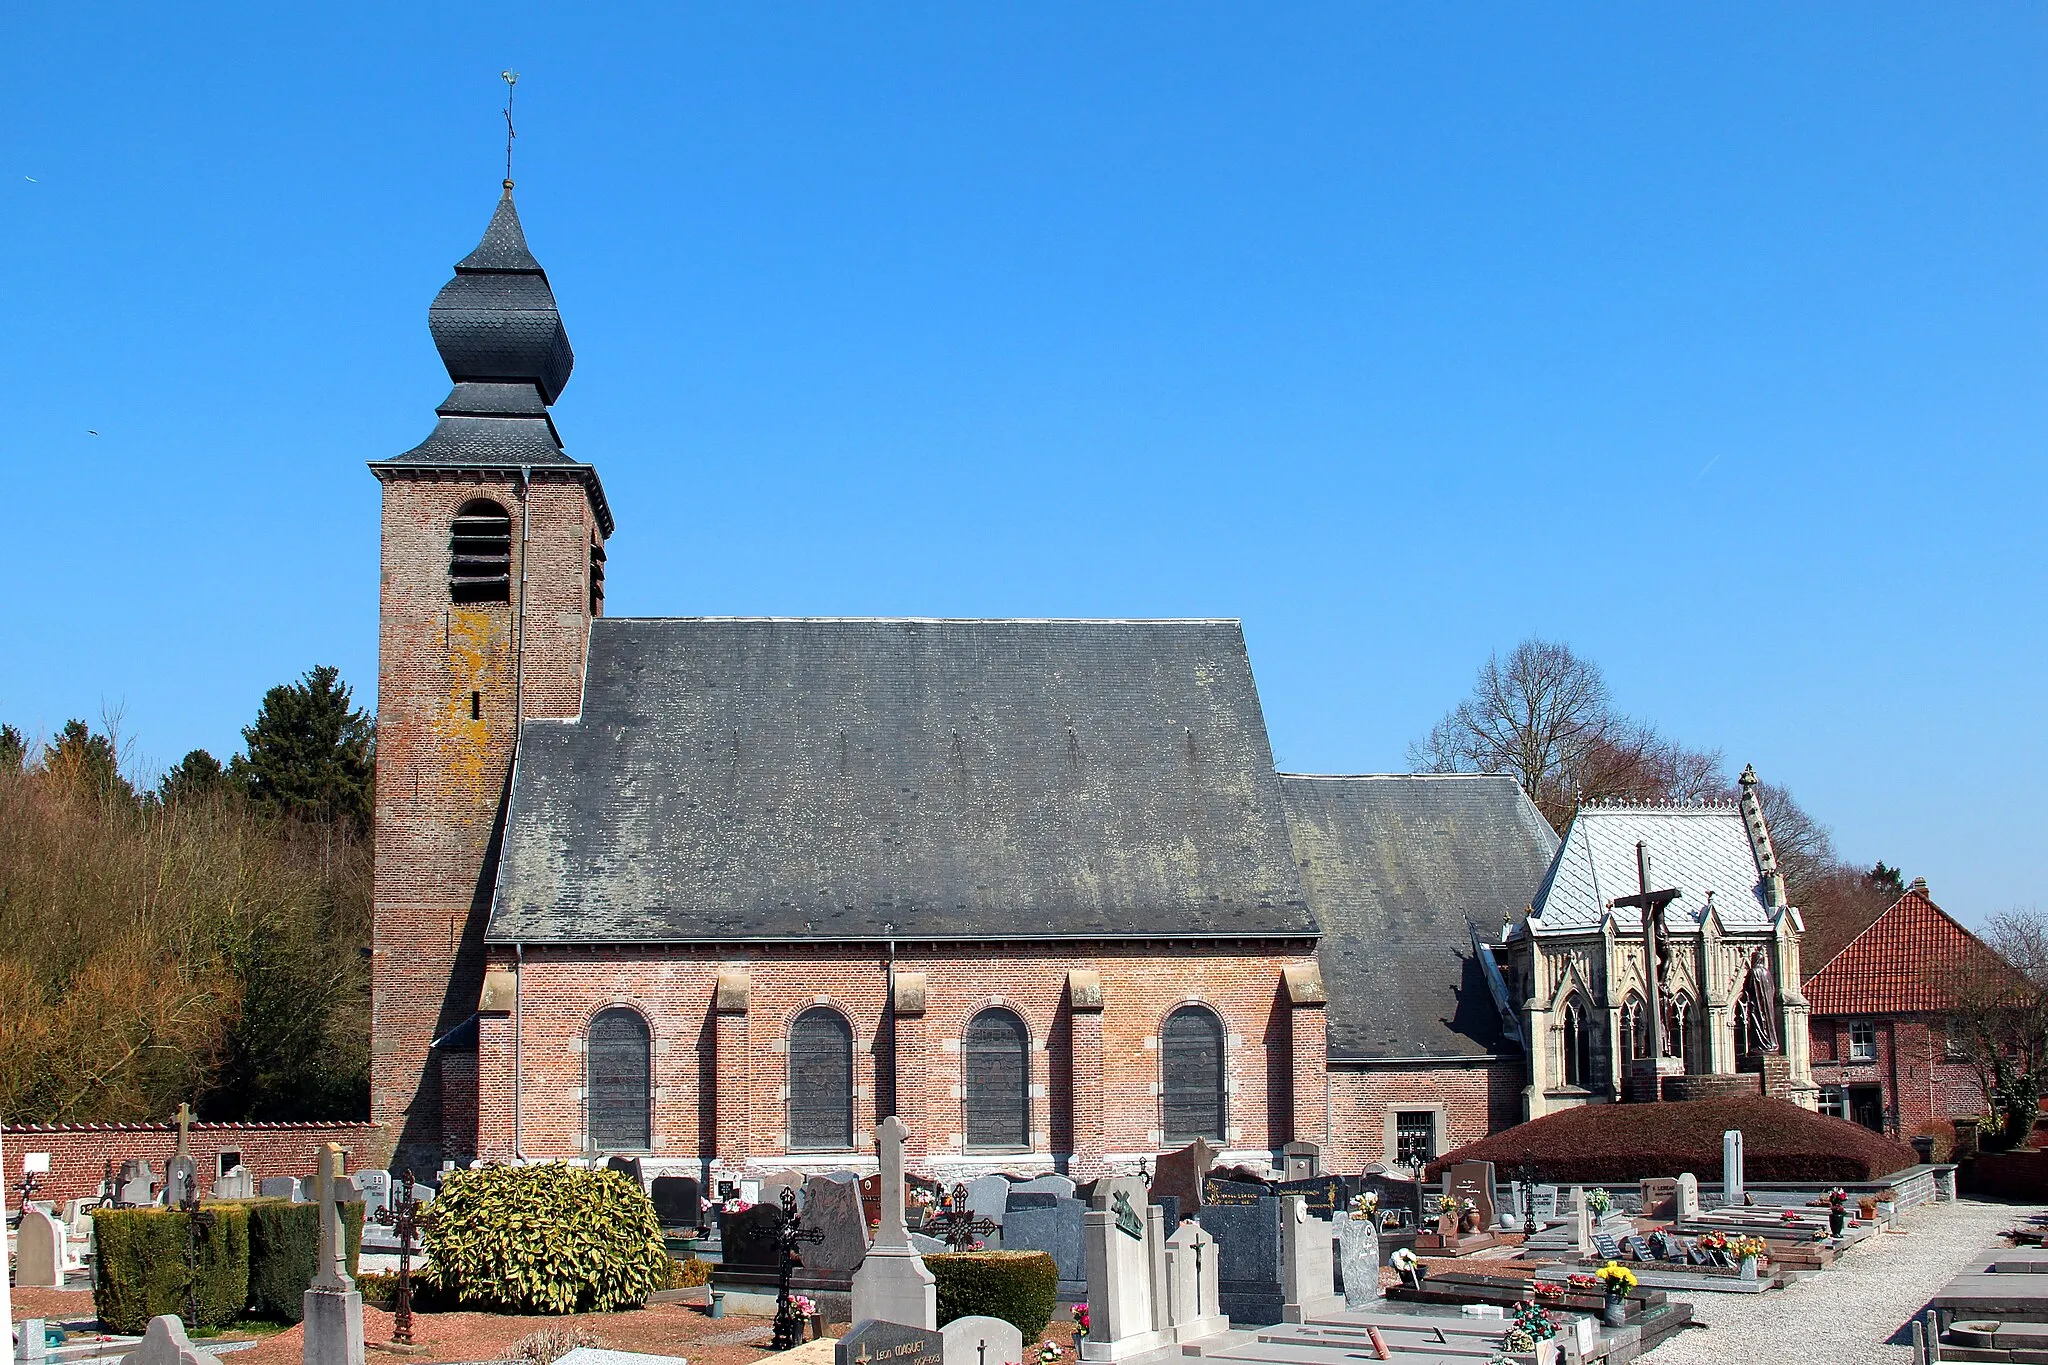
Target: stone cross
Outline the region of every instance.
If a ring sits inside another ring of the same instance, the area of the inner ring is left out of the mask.
[[[189,1138],[189,1127],[194,1117],[188,1103],[181,1102],[175,1118],[178,1131],[176,1155],[190,1159]]]
[[[345,1293],[355,1290],[354,1282],[346,1271],[346,1243],[341,1216],[344,1152],[339,1143],[328,1143],[320,1157],[317,1178],[319,1206],[319,1244],[317,1272],[311,1283],[311,1288]]]
[[[873,1245],[877,1247],[906,1248],[911,1246],[905,1217],[904,1146],[910,1131],[898,1116],[892,1115],[883,1120],[876,1130],[880,1179],[880,1221]]]
[[[852,1313],[856,1324],[876,1320],[935,1332],[938,1326],[936,1279],[912,1245],[905,1222],[904,1193],[904,1145],[910,1130],[897,1116],[888,1116],[875,1128],[879,1168],[880,1219],[875,1236],[852,1279]]]

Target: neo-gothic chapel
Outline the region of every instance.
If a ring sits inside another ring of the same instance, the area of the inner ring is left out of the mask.
[[[1621,1099],[1626,1064],[1664,1038],[1665,1070],[1760,1083],[1808,1097],[1796,911],[1785,905],[1759,812],[1725,808],[1584,812],[1562,845],[1511,779],[1480,776],[1310,776],[1276,773],[1243,635],[1236,621],[607,617],[605,567],[615,519],[595,466],[567,455],[550,414],[574,361],[546,274],[528,248],[508,183],[486,232],[430,306],[429,327],[454,384],[426,441],[371,467],[383,490],[375,885],[374,1114],[400,1149],[392,1164],[629,1152],[699,1177],[862,1166],[876,1121],[902,1115],[914,1168],[947,1179],[984,1169],[1092,1173],[1204,1137],[1233,1161],[1265,1167],[1291,1142],[1317,1143],[1330,1170],[1425,1157],[1558,1106]],[[1662,975],[1645,972],[1642,919],[1611,905],[1635,841],[1687,882],[1664,911]],[[1653,994],[1670,1028],[1642,1029]]]

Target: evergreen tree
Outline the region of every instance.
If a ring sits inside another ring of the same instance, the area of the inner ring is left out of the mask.
[[[339,679],[338,668],[322,665],[309,670],[300,681],[271,688],[266,694],[254,723],[242,731],[247,753],[230,761],[229,774],[257,804],[298,818],[341,820],[357,830],[369,827],[374,771],[374,721],[368,713],[352,707],[352,690]]]
[[[205,749],[194,749],[162,775],[156,796],[166,804],[204,799],[230,789],[232,784],[223,765]]]
[[[14,773],[22,770],[27,754],[27,744],[22,732],[12,725],[0,724],[0,773]]]
[[[119,771],[119,757],[116,745],[110,736],[94,732],[83,720],[71,719],[61,729],[56,743],[45,751],[42,762],[45,771],[76,788],[102,796],[118,795],[133,800],[133,789]]]

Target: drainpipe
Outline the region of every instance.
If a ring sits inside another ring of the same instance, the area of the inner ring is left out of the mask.
[[[512,762],[515,767],[523,717],[523,658],[526,614],[528,552],[530,541],[530,504],[531,466],[521,465],[521,521],[518,598],[515,616],[515,695]],[[514,1036],[514,1157],[523,1161],[523,1021],[521,1008],[523,992],[523,944],[515,944],[516,959],[513,1014]]]
[[[522,1161],[526,1158],[523,1149],[523,1053],[522,1048],[523,942],[515,945],[516,960],[513,1009],[514,1045],[513,1071],[514,1091],[514,1157]]]

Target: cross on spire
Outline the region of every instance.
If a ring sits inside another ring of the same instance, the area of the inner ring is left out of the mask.
[[[513,145],[516,134],[513,115],[514,109],[514,96],[519,73],[509,69],[501,71],[501,78],[508,87],[506,105],[502,112],[505,120],[507,133],[506,148],[506,167],[504,188],[510,190],[513,186]]]

